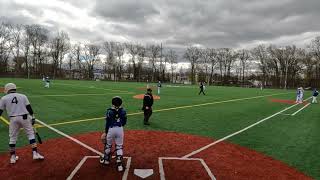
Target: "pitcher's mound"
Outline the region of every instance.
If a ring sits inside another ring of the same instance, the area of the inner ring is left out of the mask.
[[[144,94],[139,94],[134,96],[133,97],[133,98],[138,99],[143,99],[144,98]],[[153,96],[154,100],[159,100],[160,98],[160,96],[154,95]]]

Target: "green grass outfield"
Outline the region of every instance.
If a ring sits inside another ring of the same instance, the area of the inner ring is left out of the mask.
[[[295,99],[295,91],[289,91],[269,89],[262,90],[258,89],[227,87],[206,87],[206,96],[196,94],[200,91],[197,86],[167,87],[165,83],[161,91],[161,99],[154,104],[154,113],[151,118],[151,127],[142,125],[143,116],[141,112],[142,100],[133,99],[132,96],[145,93],[137,88],[147,87],[145,83],[129,83],[82,81],[53,80],[49,89],[45,89],[42,80],[10,79],[0,78],[0,86],[4,87],[4,83],[13,82],[17,84],[19,92],[26,94],[29,98],[37,118],[49,124],[55,124],[78,120],[90,119],[92,120],[66,124],[59,124],[54,127],[68,134],[78,134],[95,131],[102,131],[104,127],[104,120],[98,117],[104,117],[106,108],[110,106],[112,96],[120,95],[129,114],[126,129],[138,129],[168,131],[173,131],[210,137],[217,139],[224,137],[276,113],[291,105],[270,102],[269,98],[288,99]],[[317,179],[320,179],[320,116],[319,105],[312,104],[294,116],[278,115],[250,129],[227,140],[263,153],[282,161]],[[8,126],[0,120],[0,152],[6,153],[8,141]],[[61,136],[46,128],[37,128],[44,140]],[[17,146],[23,146],[28,144],[25,136],[22,131]],[[299,105],[284,113],[290,114],[300,109],[303,105]],[[306,91],[305,97],[311,97],[311,91]]]

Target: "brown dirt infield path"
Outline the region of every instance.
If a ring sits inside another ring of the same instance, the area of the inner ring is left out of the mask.
[[[192,157],[203,159],[217,179],[303,179],[312,179],[283,163],[249,149],[226,142],[222,142]],[[20,158],[16,164],[12,165],[9,164],[9,155],[6,153],[0,155],[0,179],[66,179],[82,159],[85,156],[97,156],[95,154],[69,140],[62,138],[46,140],[39,148],[41,152],[45,155],[45,160],[40,162],[36,162],[31,159],[31,154],[29,146],[17,149],[17,154]],[[159,170],[158,157],[181,157],[213,141],[209,138],[171,132],[132,130],[127,130],[125,134],[124,152],[126,156],[131,157],[131,165],[129,170],[128,179],[140,179],[132,173],[136,169],[153,169],[155,174],[145,179],[160,179]],[[210,179],[207,172],[199,161],[163,160],[163,167],[166,179]],[[103,166],[98,163],[98,159],[88,159],[75,175],[73,179],[121,179],[122,173],[116,172],[114,165],[108,166]],[[98,150],[102,149],[100,141],[101,132],[91,133],[73,136],[81,141]]]
[[[282,103],[283,104],[287,104],[291,105],[296,104],[296,101],[295,100],[291,100],[279,99],[270,99],[271,102]],[[304,101],[303,104],[307,104],[309,102]]]
[[[144,99],[144,94],[140,94],[133,96],[133,98],[138,99]],[[160,96],[154,95],[153,96],[154,100],[159,100],[160,98]]]

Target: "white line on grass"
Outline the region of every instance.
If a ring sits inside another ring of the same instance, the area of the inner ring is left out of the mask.
[[[76,139],[56,129],[37,119],[36,121],[46,127],[59,134],[67,138],[89,150],[101,156],[103,155],[103,154],[95,149],[94,149],[91,147]]]
[[[89,94],[56,94],[40,95],[32,95],[28,97],[34,97],[32,98],[39,97],[62,97],[77,96],[99,96],[103,95],[118,94],[134,94],[132,93],[123,92],[117,93],[119,92],[115,92],[111,93],[107,93],[93,94],[91,94],[87,93]]]
[[[292,116],[292,114],[282,113],[281,114],[281,115]]]
[[[278,94],[273,94],[258,96],[243,98],[232,99],[228,100],[212,102],[208,103],[192,105],[181,106],[177,107],[155,110],[152,112],[158,112],[174,110],[179,109],[184,109],[188,108],[204,106],[209,105],[220,104],[224,103],[240,101],[245,100],[257,99],[259,98],[273,96],[285,94],[290,94],[288,93],[276,93]],[[93,118],[77,120],[65,121],[59,123],[55,123],[49,125],[51,126],[56,126],[61,125],[78,123],[83,122],[94,121],[103,119],[106,117],[96,117],[98,118]],[[144,114],[142,113],[144,112],[134,112],[136,113],[130,113],[126,115],[129,116]]]
[[[300,109],[296,111],[296,112],[291,115],[294,116],[301,111],[310,105],[310,103],[307,104]]]
[[[223,141],[228,139],[245,131],[267,120],[272,118],[273,117],[278,115],[300,104],[295,104],[282,110],[276,113],[261,120],[246,127],[238,131],[224,137],[212,143],[200,148],[200,149],[194,151],[182,157],[183,158],[188,158],[196,154],[200,153],[200,152],[209,148]],[[307,100],[311,98],[310,96],[309,98],[305,100]]]

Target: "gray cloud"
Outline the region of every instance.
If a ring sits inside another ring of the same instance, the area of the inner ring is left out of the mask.
[[[289,43],[302,45],[306,40],[314,37],[320,35],[320,23],[317,22],[320,17],[320,11],[317,10],[320,5],[320,0],[309,0],[305,1],[297,0],[270,0],[266,1],[256,0],[163,0],[98,0],[91,2],[84,0],[54,0],[58,2],[63,2],[71,8],[65,8],[47,5],[37,6],[33,3],[20,4],[15,1],[5,0],[0,1],[0,18],[17,23],[41,23],[59,29],[67,31],[72,39],[76,41],[101,41],[105,40],[120,41],[131,41],[146,44],[162,42],[167,47],[183,48],[190,45],[197,44],[209,47],[240,47],[240,46],[256,44],[260,42],[277,43]],[[56,19],[54,15],[48,16],[48,12],[55,12],[60,16]]]

